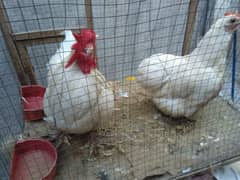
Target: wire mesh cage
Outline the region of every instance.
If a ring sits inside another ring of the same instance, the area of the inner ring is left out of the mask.
[[[58,152],[55,179],[150,179],[157,175],[159,179],[176,179],[228,162],[238,159],[239,155],[240,119],[239,109],[240,105],[238,63],[231,60],[239,57],[239,44],[236,39],[240,22],[239,1],[235,0],[228,1],[220,0],[209,1],[205,0],[177,0],[173,1],[161,0],[110,0],[106,1],[88,0],[2,0],[0,4],[0,22],[1,26],[0,43],[0,88],[1,92],[0,139],[0,174],[3,179],[39,179],[47,176],[51,168],[46,158],[53,160],[41,151],[42,146],[17,147],[22,142],[43,139],[51,142]],[[28,156],[27,152],[37,151]],[[14,163],[21,165],[16,169]],[[28,148],[24,154],[20,154]],[[20,158],[16,158],[18,152]]]

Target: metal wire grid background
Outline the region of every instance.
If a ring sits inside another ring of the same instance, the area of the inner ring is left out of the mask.
[[[137,66],[141,60],[155,53],[168,53],[177,55],[181,55],[186,24],[189,1],[185,0],[168,1],[166,0],[139,0],[129,1],[125,0],[115,1],[94,1],[92,3],[94,30],[100,37],[97,41],[97,53],[99,60],[99,68],[108,80],[121,80],[130,75],[135,75]],[[13,30],[16,33],[62,28],[66,29],[86,27],[87,25],[84,2],[75,0],[22,0],[12,0],[8,1],[4,1],[6,11]],[[0,64],[1,103],[0,138],[2,144],[6,143],[6,137],[19,135],[23,128],[23,121],[19,89],[20,85],[18,81],[10,60],[10,58],[1,33],[0,38]],[[228,2],[219,0],[211,1],[200,0],[198,3],[197,13],[191,45],[191,49],[193,49],[209,28],[211,24],[227,10],[239,10],[238,2],[233,0]],[[46,65],[50,58],[55,52],[60,43],[50,44],[37,45],[28,46],[28,50],[34,69],[38,83],[47,86],[47,72]],[[225,78],[226,82],[221,95],[228,99],[230,96],[231,56],[230,52],[229,59]],[[0,173],[1,177],[7,177],[10,157],[10,152],[1,156],[0,165],[1,169]],[[225,128],[220,125],[209,122],[206,126],[216,128]],[[236,105],[238,104],[238,94],[237,92]],[[222,158],[232,157],[232,153],[227,156]],[[207,163],[202,162],[204,166],[208,165],[208,160]],[[176,163],[173,158],[170,163]],[[70,176],[70,172],[65,173]],[[234,128],[235,124],[230,125]],[[237,84],[237,89],[239,88],[239,84]],[[128,126],[134,126],[133,123]],[[192,143],[188,141],[186,143]]]

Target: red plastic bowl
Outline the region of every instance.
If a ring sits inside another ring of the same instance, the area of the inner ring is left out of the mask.
[[[11,164],[10,180],[52,180],[56,173],[57,152],[55,148],[49,141],[41,139],[29,139],[31,140],[26,140],[18,141],[15,145],[14,149],[13,158]]]
[[[38,120],[43,118],[44,117],[43,106],[43,100],[46,88],[42,86],[36,85],[31,85],[27,86],[22,86],[21,93],[22,97],[22,101],[24,113],[24,119],[27,120]]]

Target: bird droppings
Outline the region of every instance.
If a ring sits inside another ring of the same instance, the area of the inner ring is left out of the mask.
[[[119,92],[119,94],[121,97],[125,97],[125,98],[129,97],[128,94],[128,92]]]
[[[160,114],[154,114],[153,117],[154,120],[158,120],[161,116]]]
[[[106,150],[102,152],[105,157],[112,156],[113,154],[112,150]]]
[[[202,147],[205,147],[209,144],[205,142],[201,142],[199,145]]]
[[[209,139],[214,139],[214,137],[209,135],[209,136],[206,137]]]
[[[120,173],[124,175],[128,174],[131,172],[124,167],[118,167],[114,169],[116,173],[117,172]]]
[[[192,168],[190,167],[187,168],[182,170],[182,172],[183,174],[191,172]]]
[[[212,141],[214,142],[219,142],[220,140],[220,138],[217,138]]]

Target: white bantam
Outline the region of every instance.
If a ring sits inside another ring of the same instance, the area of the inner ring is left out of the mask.
[[[138,81],[151,95],[154,103],[163,114],[176,118],[180,118],[182,117],[189,118],[202,106],[210,100],[218,95],[223,83],[223,79],[228,48],[231,38],[232,33],[240,27],[240,14],[234,13],[225,13],[224,17],[218,19],[216,23],[212,25],[209,31],[205,35],[194,50],[189,55],[183,56],[177,56],[170,54],[156,54],[143,60],[140,64],[137,71],[138,73]]]
[[[95,129],[100,121],[107,120],[112,114],[114,107],[114,97],[113,92],[102,73],[96,69],[97,59],[94,53],[96,35],[93,30],[83,29],[80,34],[75,34],[70,31],[65,31],[65,40],[61,43],[60,47],[57,51],[51,58],[48,65],[48,87],[47,87],[44,99],[44,111],[46,115],[45,120],[55,125],[56,129],[66,133],[80,134],[88,132]]]

